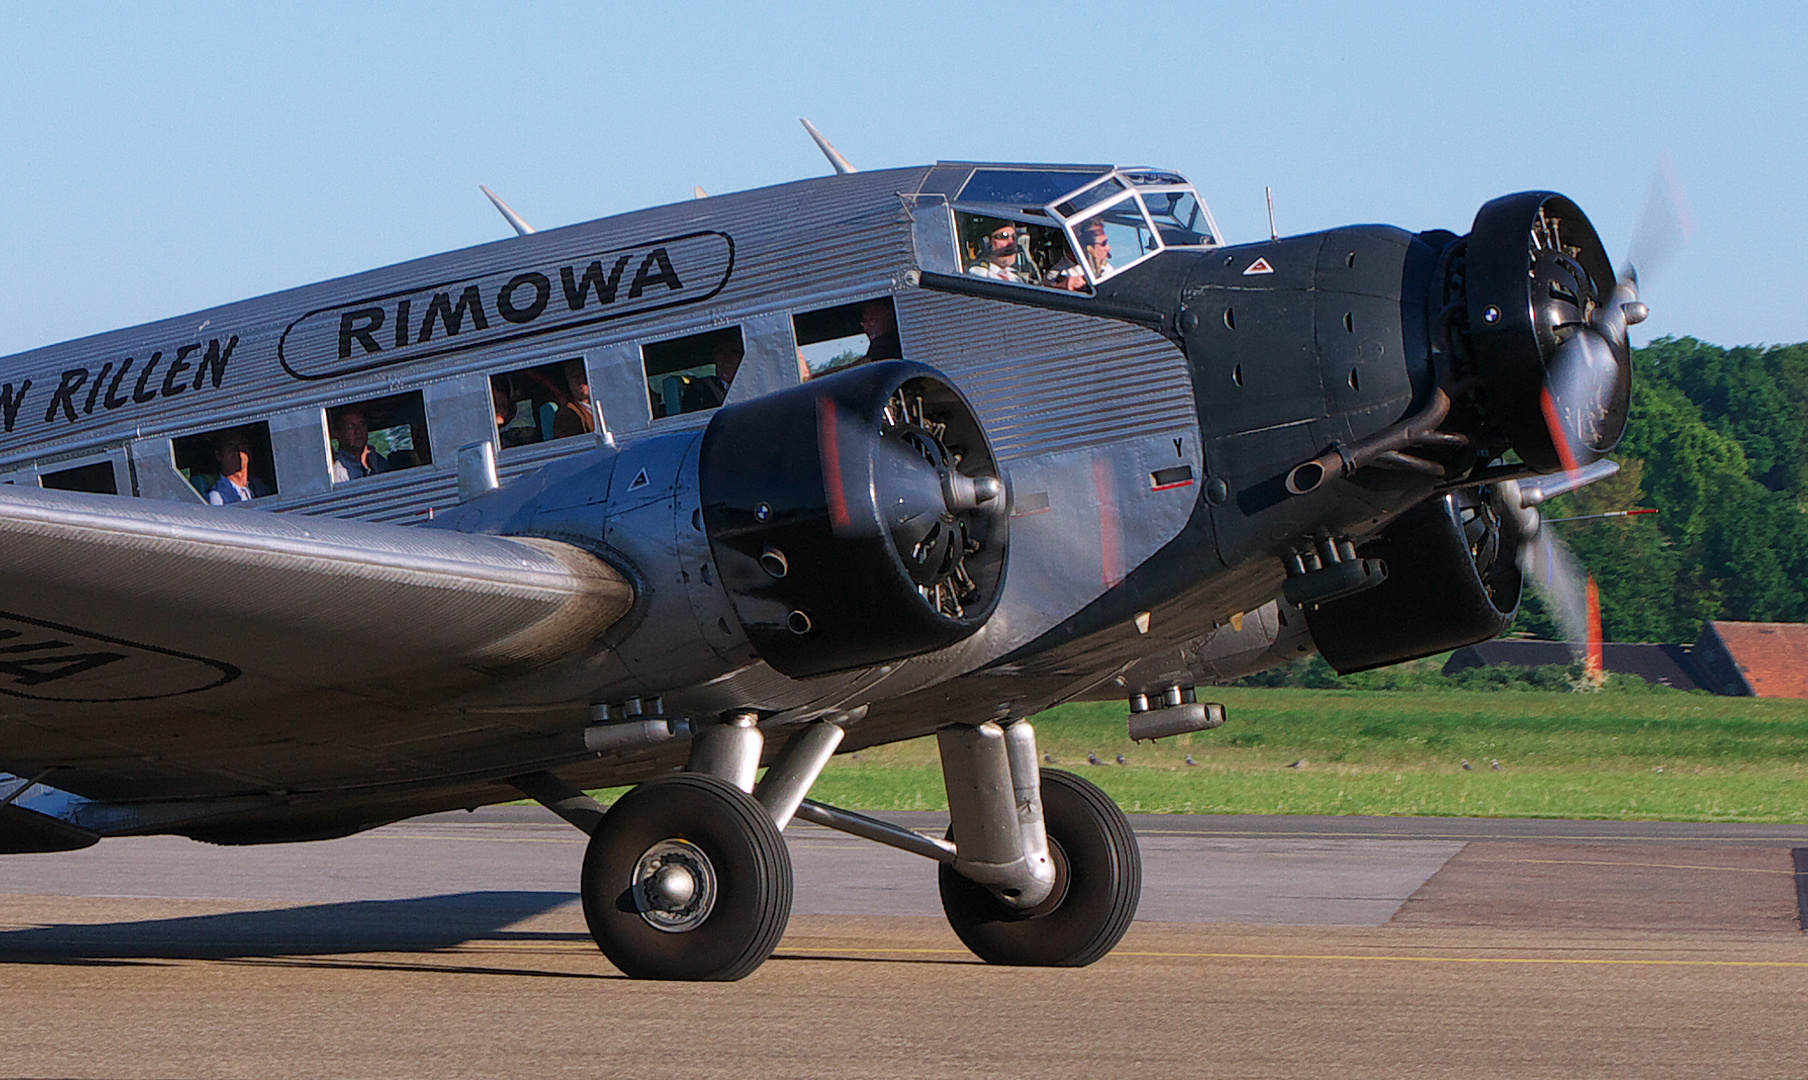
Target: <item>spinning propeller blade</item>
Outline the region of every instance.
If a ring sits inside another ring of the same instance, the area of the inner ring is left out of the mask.
[[[1598,459],[1616,443],[1623,421],[1612,421],[1615,410],[1624,406],[1630,382],[1628,328],[1646,319],[1649,309],[1639,299],[1640,270],[1648,274],[1675,254],[1692,230],[1667,158],[1651,181],[1629,250],[1629,255],[1606,301],[1593,309],[1584,322],[1569,325],[1569,333],[1550,360],[1540,402],[1548,432],[1565,472]]]
[[[1566,642],[1570,643],[1589,678],[1598,684],[1602,676],[1603,637],[1597,585],[1576,556],[1535,509],[1547,500],[1618,473],[1618,463],[1603,460],[1566,472],[1532,481],[1500,483],[1491,492],[1504,529],[1517,539],[1516,552],[1522,576],[1542,597]]]

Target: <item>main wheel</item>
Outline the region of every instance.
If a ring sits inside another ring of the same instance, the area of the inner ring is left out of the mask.
[[[990,963],[1026,966],[1086,966],[1108,954],[1128,930],[1139,904],[1142,875],[1140,852],[1126,816],[1110,798],[1091,782],[1061,770],[1043,770],[1041,790],[1050,851],[1056,866],[1056,883],[1049,897],[1039,905],[1022,911],[1008,906],[945,864],[940,869],[940,892],[945,913],[956,934],[976,955]]]
[[[632,789],[610,808],[590,841],[583,864],[581,895],[589,930],[609,960],[631,978],[732,981],[750,974],[773,952],[786,927],[792,902],[793,876],[787,848],[768,812],[752,797],[727,782],[706,774],[679,774],[649,781]]]

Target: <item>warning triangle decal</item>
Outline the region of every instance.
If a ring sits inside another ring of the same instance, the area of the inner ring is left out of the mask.
[[[643,467],[638,473],[631,483],[628,486],[628,490],[632,491],[647,486],[650,482],[646,471]]]
[[[1271,274],[1275,272],[1273,268],[1264,257],[1260,257],[1241,273],[1245,276],[1263,274]]]

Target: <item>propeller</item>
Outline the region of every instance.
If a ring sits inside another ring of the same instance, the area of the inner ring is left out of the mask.
[[[1649,315],[1640,297],[1641,276],[1674,250],[1687,230],[1674,183],[1662,172],[1650,189],[1624,272],[1617,273],[1589,219],[1570,199],[1548,191],[1521,192],[1491,201],[1479,210],[1463,256],[1464,301],[1475,372],[1480,378],[1482,412],[1527,465],[1539,473],[1571,471],[1597,461],[1616,446],[1628,421],[1632,376],[1628,329]]]
[[[1604,675],[1602,663],[1603,637],[1597,586],[1573,552],[1536,509],[1550,499],[1616,474],[1620,469],[1616,462],[1601,460],[1566,472],[1528,481],[1505,481],[1493,486],[1489,494],[1505,532],[1511,537],[1522,578],[1540,594],[1566,641],[1572,645],[1589,678],[1598,685]]]
[[[1629,414],[1632,376],[1628,330],[1650,314],[1640,295],[1640,274],[1653,272],[1684,243],[1691,229],[1669,164],[1664,160],[1649,187],[1623,270],[1616,275],[1591,224],[1573,202],[1549,192],[1529,192],[1494,200],[1479,211],[1469,244],[1469,310],[1472,338],[1498,422],[1521,459],[1545,477],[1494,485],[1489,494],[1504,531],[1512,536],[1522,577],[1538,591],[1590,677],[1597,685],[1603,676],[1601,620],[1596,582],[1535,508],[1549,499],[1613,475],[1619,466],[1603,457],[1618,444]],[[1535,399],[1535,411],[1513,405]]]
[[[1582,303],[1581,320],[1555,323],[1561,342],[1547,364],[1540,405],[1550,441],[1564,470],[1570,472],[1597,460],[1617,443],[1624,426],[1631,381],[1628,329],[1648,318],[1649,308],[1639,298],[1640,269],[1649,274],[1685,242],[1690,229],[1671,167],[1666,160],[1653,177],[1630,244],[1628,257],[1604,302],[1588,305],[1583,281],[1550,282],[1549,297]],[[1535,276],[1544,257],[1539,251],[1540,241],[1561,248],[1559,225],[1542,215],[1532,234]]]

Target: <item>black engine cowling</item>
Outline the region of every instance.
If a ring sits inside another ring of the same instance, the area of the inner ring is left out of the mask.
[[[1466,491],[1423,502],[1392,522],[1381,537],[1357,549],[1359,556],[1384,560],[1388,576],[1382,584],[1349,597],[1324,603],[1307,612],[1307,624],[1320,652],[1336,671],[1345,674],[1414,659],[1496,637],[1511,623],[1519,603],[1522,581],[1511,533],[1503,530],[1492,506],[1476,492]]]
[[[700,452],[701,513],[717,568],[751,644],[774,669],[796,678],[888,662],[950,646],[975,632],[994,611],[1004,581],[1009,503],[988,439],[967,401],[937,370],[913,362],[889,361],[857,367],[719,411],[708,426]]]
[[[1630,355],[1623,332],[1600,339],[1600,348],[1582,354],[1606,370],[1569,374],[1586,392],[1550,393],[1563,344],[1586,329],[1615,294],[1616,282],[1611,261],[1587,216],[1569,199],[1551,192],[1532,191],[1498,198],[1481,207],[1466,243],[1462,288],[1466,329],[1489,418],[1525,462],[1545,474],[1596,460],[1617,445],[1628,417],[1631,388]]]

